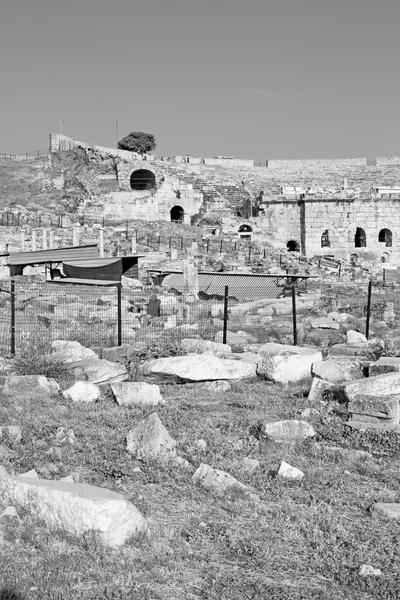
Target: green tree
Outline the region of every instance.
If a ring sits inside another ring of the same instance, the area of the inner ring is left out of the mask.
[[[152,152],[156,146],[156,142],[155,138],[153,134],[137,131],[133,132],[126,136],[118,142],[118,148],[123,150],[127,150],[132,152],[136,152],[140,154],[146,154]]]

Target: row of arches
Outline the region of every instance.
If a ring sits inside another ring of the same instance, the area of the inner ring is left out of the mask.
[[[354,236],[354,247],[367,247],[367,238],[365,230],[361,227],[357,227]],[[378,242],[383,244],[387,247],[392,247],[392,238],[393,238],[391,230],[384,228],[379,232],[378,237]],[[325,230],[321,236],[321,247],[330,247],[330,239],[329,230]]]

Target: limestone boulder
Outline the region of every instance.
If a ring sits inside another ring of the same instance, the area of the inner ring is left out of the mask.
[[[17,443],[21,442],[22,436],[22,430],[20,426],[16,425],[9,425],[7,426],[0,426],[0,439],[6,436],[15,443]]]
[[[92,403],[97,401],[100,398],[101,392],[100,388],[96,385],[92,383],[85,381],[78,381],[63,392],[63,397],[74,402]]]
[[[205,382],[202,386],[206,391],[218,393],[222,393],[230,390],[231,389],[231,385],[228,381],[224,380],[220,381],[215,381]]]
[[[145,461],[150,460],[155,460],[161,463],[166,463],[175,459],[177,455],[176,450],[177,442],[169,434],[156,413],[153,413],[128,432],[127,439],[127,449],[136,459]]]
[[[301,481],[304,477],[304,472],[303,472],[297,468],[292,466],[284,461],[282,461],[279,468],[277,475],[279,478],[283,478],[285,479]]]
[[[264,351],[260,352],[264,357],[263,361],[257,365],[257,374],[262,377],[273,382],[286,384],[303,380],[311,377],[311,368],[313,363],[322,360],[322,353],[314,348],[301,348],[293,347],[300,351],[292,351],[282,352],[278,349],[278,354],[272,353],[268,354]]]
[[[400,357],[380,357],[378,360],[370,364],[369,368],[369,372],[370,376],[375,376],[388,373],[395,373],[400,371]]]
[[[133,349],[130,345],[126,344],[127,345],[105,348],[102,349],[101,358],[113,362],[119,362],[125,364],[128,362],[131,355]]]
[[[38,396],[51,398],[57,395],[60,389],[60,387],[54,379],[48,379],[42,375],[10,375],[6,377],[3,389],[4,395],[17,397],[21,399],[26,398],[33,398]]]
[[[84,380],[94,384],[101,384],[125,381],[128,379],[128,372],[124,364],[112,362],[104,359],[89,358],[75,362],[71,362],[68,367],[68,370],[73,374],[76,379]]]
[[[254,340],[254,339],[245,332],[239,332],[235,333],[227,330],[227,336],[226,341],[234,350],[238,350],[243,348]],[[223,338],[223,331],[219,331],[214,337],[214,341],[222,344]]]
[[[256,376],[256,365],[251,363],[229,359],[222,359],[210,354],[191,355],[172,357],[151,360],[146,362],[141,365],[138,371],[140,376],[147,381],[152,382],[178,383],[195,382],[218,380],[223,380],[234,381],[251,378]]]
[[[180,343],[180,347],[183,352],[187,354],[194,354],[211,353],[221,358],[225,358],[230,356],[232,351],[230,345],[200,339],[184,338]]]
[[[147,526],[144,518],[135,506],[129,502],[121,495],[106,489],[86,484],[80,484],[56,481],[43,480],[25,477],[0,475],[0,498],[2,503],[9,503],[22,506],[37,518],[43,519],[50,528],[63,530],[75,536],[80,536],[90,531],[98,532],[103,543],[113,547],[121,545],[130,537],[147,531]]]
[[[387,425],[398,425],[400,414],[399,408],[400,396],[400,372],[396,372],[357,380],[345,385],[344,391],[348,400],[348,409],[352,416],[353,421],[378,423],[381,422]]]
[[[288,442],[294,442],[301,441],[309,437],[313,437],[317,434],[311,424],[306,421],[298,420],[285,420],[274,422],[261,424],[258,429],[259,435],[277,443]]]
[[[333,383],[339,383],[351,381],[362,378],[363,374],[362,365],[360,361],[350,361],[326,360],[324,361],[318,361],[313,363],[311,371],[313,376]]]
[[[387,517],[391,519],[400,520],[400,503],[386,503],[380,502],[372,505],[371,508],[372,511]]]
[[[117,382],[111,384],[111,388],[116,401],[121,406],[155,406],[165,404],[165,401],[161,395],[159,385],[151,384],[144,382]]]
[[[354,356],[359,358],[359,360],[367,360],[371,358],[372,354],[371,350],[369,349],[368,345],[357,345],[351,344],[342,343],[338,344],[334,344],[328,348],[328,357],[335,357],[339,356],[343,357],[347,356],[348,357]]]
[[[240,482],[231,475],[224,471],[219,469],[215,469],[208,465],[203,463],[202,462],[193,475],[192,480],[194,484],[199,485],[213,491],[216,495],[220,496],[233,491],[237,491],[245,495],[251,495],[251,489]]]
[[[365,335],[357,331],[352,330],[348,330],[346,334],[346,339],[348,344],[355,346],[359,346],[364,347],[368,345],[368,341]]]
[[[74,341],[54,340],[51,345],[52,347],[52,355],[63,363],[70,363],[82,360],[84,359],[99,358],[97,354],[92,350],[83,346],[78,342]]]
[[[308,396],[309,403],[315,404],[321,402],[326,402],[335,401],[347,404],[347,398],[344,389],[344,384],[335,384],[322,379],[313,378],[310,390]]]

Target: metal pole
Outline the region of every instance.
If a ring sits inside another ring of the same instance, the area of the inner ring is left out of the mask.
[[[14,356],[15,354],[15,280],[11,279],[10,295],[11,307],[11,324],[10,322],[11,328],[10,347],[11,355]]]
[[[117,332],[118,338],[117,345],[120,346],[122,345],[122,284],[118,284],[117,287],[117,304],[118,308],[117,317]]]
[[[227,332],[228,312],[228,286],[225,286],[224,297],[224,302],[223,323],[223,344],[227,344]]]
[[[370,280],[368,286],[368,294],[367,305],[366,326],[366,331],[365,335],[368,340],[370,327],[371,305],[372,287],[372,280]]]
[[[296,291],[295,284],[293,284],[291,289],[292,295],[292,307],[293,327],[293,345],[297,346],[297,329],[296,308]]]
[[[383,286],[385,286],[386,280],[386,269],[383,269]]]
[[[220,254],[222,253],[223,249],[223,240],[221,240],[220,245]]]

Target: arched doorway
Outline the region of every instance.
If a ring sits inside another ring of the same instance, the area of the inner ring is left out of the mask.
[[[378,241],[385,244],[385,247],[392,247],[392,233],[390,229],[384,228],[379,232]]]
[[[184,219],[184,209],[180,206],[173,206],[170,212],[170,218],[171,222],[179,223],[183,223]]]
[[[366,235],[365,230],[359,227],[357,227],[355,235],[354,244],[355,242],[355,247],[366,247]]]
[[[287,251],[290,252],[298,252],[300,251],[300,247],[299,243],[295,240],[289,240],[287,243]]]
[[[330,247],[330,241],[329,234],[329,230],[326,230],[322,233],[321,238],[321,247]]]
[[[146,190],[155,189],[156,185],[155,176],[153,172],[146,169],[140,169],[132,172],[130,179],[130,185],[132,190]]]
[[[243,239],[250,239],[251,241],[251,234],[253,230],[251,226],[249,225],[243,225],[239,227],[238,233],[240,238]]]
[[[386,263],[390,262],[390,254],[388,252],[384,252],[381,257],[381,261],[382,263]]]

